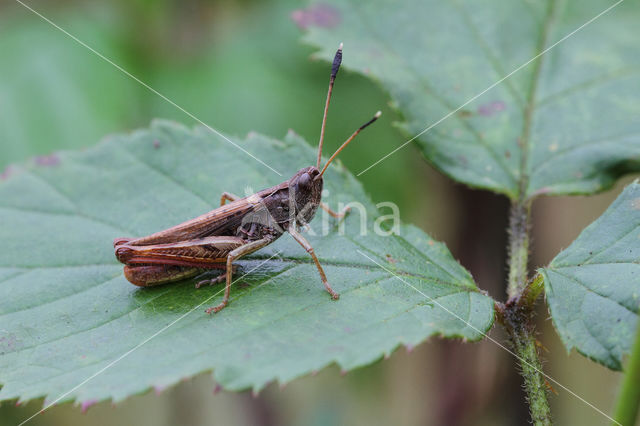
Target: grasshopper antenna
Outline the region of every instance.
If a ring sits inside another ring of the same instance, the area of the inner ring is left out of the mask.
[[[365,123],[361,126],[343,143],[329,159],[323,168],[321,172],[315,179],[317,179],[322,176],[325,171],[333,160],[352,140],[365,128],[377,120],[381,115],[381,111],[378,111],[369,121]]]
[[[316,167],[319,168],[321,159],[323,143],[325,131],[327,115],[335,79],[341,64],[342,58],[342,53],[343,43],[340,43],[339,47],[335,54],[332,66],[330,79],[328,91],[324,111],[323,118],[321,128],[317,159],[317,163]]]

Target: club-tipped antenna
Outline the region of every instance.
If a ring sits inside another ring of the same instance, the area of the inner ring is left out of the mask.
[[[352,140],[365,128],[377,120],[381,115],[381,111],[378,111],[369,121],[365,123],[361,126],[341,145],[329,159],[326,163],[321,172],[316,179],[322,176],[330,164],[333,160]]]
[[[321,128],[319,143],[318,148],[317,163],[316,167],[319,168],[321,159],[323,143],[325,132],[326,123],[328,110],[332,93],[333,86],[339,69],[341,64],[342,58],[342,53],[343,43],[340,43],[339,47],[335,54],[332,66],[330,80],[324,111]]]

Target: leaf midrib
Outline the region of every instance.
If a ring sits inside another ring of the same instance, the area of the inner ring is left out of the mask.
[[[527,94],[523,120],[523,129],[520,138],[521,144],[520,173],[518,193],[518,202],[524,202],[528,190],[529,178],[528,165],[529,167],[530,153],[529,148],[531,133],[532,122],[535,109],[537,89],[540,77],[543,61],[545,55],[543,54],[534,61],[534,69],[532,74],[531,83]],[[540,55],[547,44],[555,15],[556,6],[556,0],[548,0],[547,5],[547,13],[536,50],[536,55]]]
[[[434,277],[430,277],[412,272],[400,270],[394,270],[391,272],[386,272],[391,276],[395,275],[418,279],[427,283],[432,283],[453,288],[458,288],[468,292],[475,292],[480,293],[479,289],[454,282],[445,281]],[[385,271],[377,266],[362,264],[345,262],[341,262],[319,258],[322,265],[327,265],[337,267],[345,267],[357,269],[362,269],[370,271]],[[290,257],[280,259],[281,262],[288,262],[298,264],[314,265],[313,259]],[[242,258],[245,260],[264,260],[272,258],[271,256],[252,255],[251,257]],[[378,254],[374,255],[379,258]]]

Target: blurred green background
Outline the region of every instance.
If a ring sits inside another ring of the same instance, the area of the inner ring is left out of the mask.
[[[52,0],[28,2],[36,10],[209,125],[225,133],[243,136],[251,130],[280,138],[291,128],[313,144],[317,143],[330,65],[311,60],[312,49],[300,43],[300,30],[291,18],[292,12],[306,5],[289,0],[158,1],[144,0],[89,2]],[[29,423],[71,425],[87,424],[188,425],[211,424],[399,424],[492,425],[528,424],[528,415],[513,358],[491,342],[467,344],[434,340],[410,350],[400,349],[388,359],[343,376],[334,366],[281,388],[274,384],[260,394],[213,392],[215,385],[206,373],[168,389],[130,398],[122,404],[99,403],[83,414],[81,407],[66,404],[52,408]],[[155,116],[193,125],[192,119],[13,0],[0,2],[0,172],[12,163],[64,149],[78,149],[95,144],[106,135],[147,126]],[[503,198],[457,185],[433,171],[409,145],[360,178],[374,201],[392,201],[400,205],[402,220],[414,223],[445,243],[490,295],[503,300],[504,288],[507,201]],[[384,117],[340,156],[344,164],[356,174],[406,140],[392,125],[402,117],[390,110],[388,97],[373,83],[360,76],[342,71],[337,81],[327,129],[326,154],[333,150],[358,126],[380,108]],[[608,206],[623,184],[596,197],[543,199],[534,204],[534,250],[532,266],[545,264]],[[606,412],[611,412],[620,376],[575,354],[567,355],[554,331],[545,306],[540,306],[538,317],[547,373]],[[607,424],[606,419],[560,388],[550,397],[557,424]],[[8,401],[0,406],[0,425],[15,425],[40,409],[42,399],[18,406]],[[491,335],[501,341],[504,335],[496,328]],[[247,168],[261,167],[247,156]],[[440,117],[424,117],[426,126]],[[349,62],[349,46],[345,46],[344,61]]]

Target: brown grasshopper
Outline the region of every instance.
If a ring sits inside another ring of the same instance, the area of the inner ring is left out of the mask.
[[[213,284],[226,280],[224,298],[218,306],[207,308],[206,313],[218,312],[228,304],[232,275],[235,271],[233,262],[270,244],[287,231],[311,256],[318,270],[322,283],[334,300],[340,297],[331,287],[310,243],[301,235],[297,228],[310,222],[319,206],[335,217],[343,217],[345,212],[336,213],[320,200],[323,186],[323,174],[336,156],[366,127],[377,119],[381,113],[377,112],[373,118],[356,130],[328,160],[321,171],[319,171],[327,114],[333,87],[342,59],[342,43],[334,56],[321,128],[316,167],[312,166],[301,169],[287,181],[244,198],[225,192],[221,196],[220,207],[193,219],[170,228],[142,238],[118,238],[114,240],[115,255],[124,265],[124,276],[133,284],[146,287],[177,281],[192,277],[209,269],[221,269],[226,271],[216,278],[197,282],[196,289],[204,284]]]

